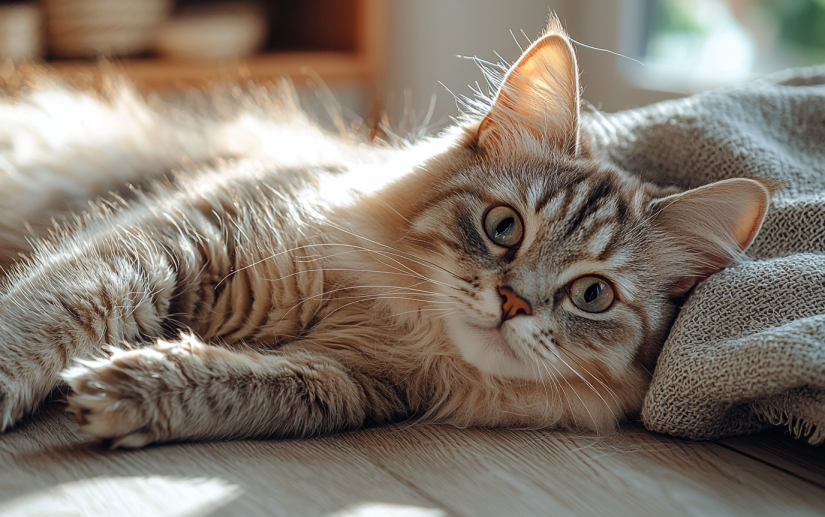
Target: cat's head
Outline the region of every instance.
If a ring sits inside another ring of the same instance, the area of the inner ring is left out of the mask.
[[[428,162],[416,180],[426,184],[416,189],[405,218],[411,222],[401,241],[414,243],[415,253],[438,266],[426,272],[437,281],[432,288],[451,301],[443,318],[450,340],[467,362],[494,376],[562,383],[569,379],[594,385],[626,386],[629,410],[638,408],[657,356],[681,301],[696,283],[728,265],[750,245],[760,227],[770,203],[772,184],[749,179],[730,179],[683,192],[658,188],[591,156],[582,140],[578,72],[573,47],[555,19],[544,36],[535,42],[506,75],[483,120],[465,126],[460,146]]]

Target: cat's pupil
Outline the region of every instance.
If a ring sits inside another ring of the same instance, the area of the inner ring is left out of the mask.
[[[587,289],[584,294],[584,300],[586,303],[590,303],[596,299],[597,299],[601,292],[603,288],[602,283],[596,282]]]
[[[500,222],[496,228],[496,232],[495,236],[498,237],[503,234],[507,231],[512,227],[514,223],[514,219],[511,217],[509,217],[504,219]]]

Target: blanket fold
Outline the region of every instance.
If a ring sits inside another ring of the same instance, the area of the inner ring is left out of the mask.
[[[642,413],[643,423],[651,430],[694,439],[712,439],[755,432],[774,425],[787,426],[793,435],[817,445],[825,441],[825,66],[786,71],[745,86],[711,92],[615,114],[590,114],[585,126],[610,161],[660,185],[674,184],[687,188],[731,177],[766,177],[783,179],[787,185],[778,192],[762,229],[745,259],[701,283],[687,300],[663,348]]]

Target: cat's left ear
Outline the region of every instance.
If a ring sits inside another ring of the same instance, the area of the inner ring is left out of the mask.
[[[684,292],[698,282],[729,265],[750,246],[762,226],[774,192],[783,185],[778,180],[737,178],[720,181],[691,190],[651,201],[647,207],[653,222],[679,251],[679,262],[688,266],[684,277],[673,286],[675,291]]]
[[[575,53],[569,38],[556,17],[552,14],[545,34],[530,46],[506,74],[490,111],[481,123],[478,132],[479,148],[495,149],[505,146],[513,146],[532,141],[573,156],[579,153],[579,128],[580,106],[579,77]]]

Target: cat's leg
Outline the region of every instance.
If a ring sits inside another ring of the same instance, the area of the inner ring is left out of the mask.
[[[230,270],[227,248],[220,227],[191,209],[177,227],[156,217],[139,217],[130,211],[56,240],[53,244],[47,244],[29,261],[18,266],[7,278],[0,292],[0,431],[6,430],[26,414],[32,411],[60,381],[60,371],[71,365],[74,358],[92,358],[102,355],[104,346],[140,345],[154,342],[160,337],[193,325],[194,317],[211,309],[215,283]]]
[[[405,404],[397,392],[386,384],[365,375],[350,371],[340,362],[329,356],[297,351],[267,354],[240,352],[203,344],[190,334],[175,342],[159,342],[152,347],[127,351],[115,351],[110,358],[82,362],[62,375],[72,388],[68,410],[75,412],[82,432],[113,441],[113,446],[136,447],[159,441],[267,437],[300,437],[326,434],[361,427],[367,422],[385,422],[405,413]]]
[[[272,213],[288,213],[290,201],[274,194],[271,199],[262,196],[258,181],[268,178],[277,184],[277,177],[251,175],[231,182],[232,188],[218,188],[219,181],[230,181],[217,170],[194,176],[178,187],[158,185],[159,192],[111,209],[104,206],[92,210],[78,228],[58,232],[27,261],[16,266],[0,286],[0,431],[4,431],[33,409],[60,383],[60,373],[78,358],[92,359],[104,355],[105,346],[145,346],[189,328],[206,339],[220,339],[231,344],[245,339],[257,343],[267,340],[291,341],[319,311],[325,275],[321,268],[304,271],[300,253],[278,253],[283,249],[301,249],[302,222],[280,217],[274,224]]]
[[[59,373],[76,357],[92,357],[101,353],[101,345],[117,345],[127,341],[138,344],[144,337],[160,335],[163,316],[162,308],[146,302],[152,299],[151,293],[160,286],[174,287],[174,275],[165,282],[144,271],[137,271],[133,261],[84,254],[81,260],[56,253],[51,264],[16,273],[0,297],[0,431],[5,430],[34,408],[59,383]]]

